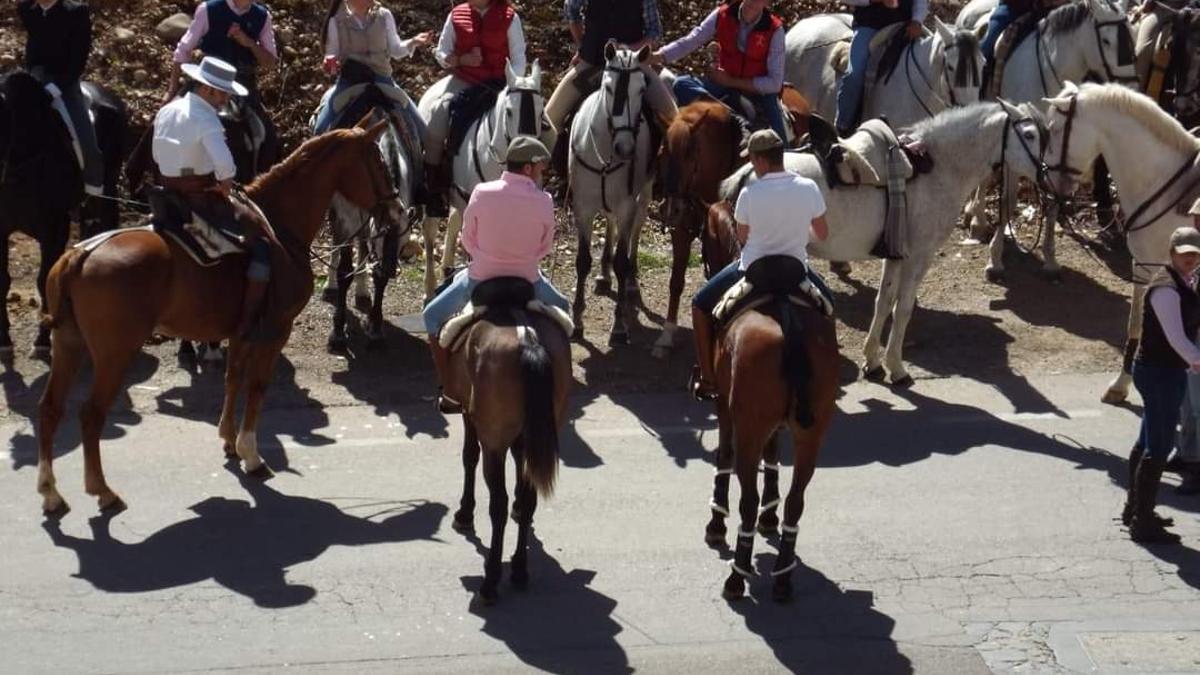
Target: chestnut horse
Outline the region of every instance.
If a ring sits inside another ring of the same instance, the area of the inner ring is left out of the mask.
[[[529,537],[538,494],[548,497],[553,491],[558,459],[558,428],[565,419],[567,398],[572,375],[570,348],[566,332],[546,316],[492,304],[480,321],[469,327],[460,347],[450,355],[446,394],[463,403],[464,441],[463,449],[464,485],[459,510],[454,514],[453,527],[460,532],[473,532],[475,475],[482,451],[484,478],[489,492],[492,535],[480,597],[487,604],[495,603],[501,570],[502,550],[508,507],[505,471],[510,448],[517,468],[513,518],[518,525],[518,539],[511,566],[511,580],[515,588],[524,589],[528,583],[527,556]]]
[[[666,165],[666,198],[664,208],[664,225],[671,233],[673,257],[667,315],[663,330],[653,349],[654,357],[665,358],[673,346],[681,297],[692,243],[699,235],[708,205],[717,202],[719,183],[744,163],[739,154],[742,140],[742,129],[729,107],[714,100],[700,99],[680,109],[666,132],[663,149]],[[784,107],[797,139],[808,133],[810,106],[796,89],[786,84],[781,95]],[[705,272],[706,279],[723,268],[708,265],[706,257]]]
[[[717,407],[719,434],[711,520],[706,528],[706,542],[711,545],[725,544],[730,476],[736,472],[740,488],[739,511],[741,518],[730,574],[724,583],[723,596],[729,600],[743,597],[746,579],[752,577],[755,527],[764,535],[774,533],[779,522],[776,511],[779,501],[778,433],[786,427],[791,433],[793,457],[792,482],[784,503],[784,518],[774,576],[773,599],[784,602],[792,595],[791,571],[798,565],[795,549],[799,520],[804,510],[804,493],[814,473],[820,448],[835,411],[839,379],[839,355],[834,321],[817,310],[792,304],[785,294],[776,294],[773,301],[735,316],[719,333],[715,357],[718,392]],[[710,208],[704,227],[706,266],[718,271],[737,255],[736,238],[718,203]],[[760,506],[757,478],[760,461],[763,468],[764,488]]]
[[[369,127],[335,131],[304,143],[292,156],[249,186],[248,193],[272,223],[281,245],[272,252],[272,286],[282,286],[281,278],[293,284],[271,314],[281,319],[276,335],[259,342],[245,342],[236,334],[245,282],[246,256],[231,256],[208,268],[199,267],[174,242],[142,229],[121,233],[89,252],[82,248],[71,249],[53,265],[47,281],[48,323],[52,330],[52,369],[40,404],[38,426],[38,489],[46,516],[59,517],[70,509],[57,489],[52,467],[54,438],[71,384],[85,353],[90,355],[94,373],[91,391],[80,412],[86,492],[98,498],[100,510],[115,511],[125,506],[105,481],[101,464],[99,441],[108,409],[122,387],[124,373],[149,337],[155,333],[202,341],[230,340],[223,408],[219,428],[226,457],[243,459],[247,473],[264,479],[272,475],[257,451],[256,430],[264,395],[275,360],[288,339],[292,323],[311,296],[313,281],[308,252],[336,192],[359,207],[385,209],[393,216],[399,208],[375,143],[387,121]],[[235,406],[241,390],[246,389],[246,403],[240,433],[236,432]],[[284,294],[272,290],[267,303]]]

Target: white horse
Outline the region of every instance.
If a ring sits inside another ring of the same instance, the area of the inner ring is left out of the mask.
[[[894,385],[906,386],[913,382],[903,363],[902,347],[919,286],[942,245],[948,240],[968,195],[982,183],[997,164],[1034,175],[1040,162],[1041,135],[1031,107],[1017,108],[1001,101],[951,109],[907,129],[907,133],[924,144],[933,163],[932,171],[913,178],[907,185],[908,217],[905,258],[885,260],[874,312],[864,347],[863,371],[868,378],[882,380],[886,371]],[[872,258],[871,250],[882,234],[886,212],[886,191],[873,186],[844,186],[830,191],[818,160],[811,154],[788,153],[785,158],[786,168],[818,182],[826,202],[830,236],[825,241],[809,243],[809,253],[825,260],[864,260]],[[730,206],[749,169],[748,165],[723,182],[721,196],[728,203],[718,207],[727,227],[732,227]],[[893,321],[885,353],[881,358],[883,326],[889,315]]]
[[[1080,0],[1055,9],[1039,21],[1037,29],[1019,44],[1008,57],[1003,73],[993,76],[1002,77],[1000,97],[1013,102],[1031,102],[1040,106],[1044,97],[1055,96],[1067,81],[1080,81],[1089,76],[1112,82],[1136,83],[1131,26],[1122,6],[1103,0]],[[1052,207],[1047,209],[1041,243],[1044,275],[1056,280],[1061,273],[1055,250],[1055,226],[1058,210]],[[974,0],[962,10],[956,23],[961,27],[972,28],[982,35],[997,0]],[[993,230],[986,273],[991,281],[1000,281],[1004,275],[1002,256],[1007,222],[1002,222]],[[969,228],[973,217],[980,231],[987,230],[984,206],[985,192],[980,190],[968,205],[966,223]],[[1015,210],[1016,190],[1006,190],[1002,214],[1011,214]],[[1014,186],[1018,177],[1010,172],[1004,176],[1004,186]],[[1032,175],[1019,176],[1034,180]]]
[[[459,234],[462,226],[462,212],[475,186],[482,182],[497,180],[504,170],[503,157],[511,140],[519,135],[540,138],[543,134],[543,116],[542,73],[538,61],[534,59],[528,75],[514,73],[510,63],[506,63],[506,87],[500,92],[492,109],[469,126],[464,140],[453,157],[447,156],[445,160],[451,162],[453,179],[448,198],[450,210],[444,244],[442,267],[445,272],[451,270],[455,265]],[[434,248],[438,230],[438,219],[426,217],[422,225],[426,248],[425,263],[425,289],[427,297],[432,297],[436,284]],[[443,79],[427,90],[420,100],[418,110],[427,124],[431,118],[434,102],[443,96],[447,79]]]
[[[1193,225],[1193,216],[1178,213],[1181,202],[1194,189],[1197,178],[1195,169],[1180,175],[1180,168],[1200,157],[1200,141],[1147,97],[1119,86],[1087,84],[1077,87],[1069,82],[1059,96],[1046,100],[1049,110],[1049,139],[1045,155],[1051,187],[1059,194],[1070,194],[1076,186],[1080,174],[1099,155],[1109,158],[1113,178],[1126,208],[1126,240],[1133,259],[1133,285],[1124,368],[1102,397],[1106,403],[1125,401],[1132,380],[1129,367],[1141,336],[1142,309],[1147,283],[1159,265],[1166,264],[1169,236],[1175,228]]]
[[[569,156],[570,218],[578,236],[577,282],[573,307],[576,337],[583,336],[586,282],[592,264],[591,243],[594,220],[597,215],[605,215],[606,233],[601,275],[596,284],[601,287],[609,284],[607,261],[611,258],[617,281],[616,305],[609,344],[628,344],[631,298],[637,295],[636,266],[637,242],[646,219],[646,210],[651,197],[651,133],[642,111],[646,80],[640,66],[651,56],[647,46],[636,52],[618,47],[611,41],[605,48],[605,65],[600,89],[586,98],[571,122]]]
[[[883,79],[870,85],[863,100],[863,119],[886,117],[895,128],[908,126],[950,107],[978,102],[982,63],[978,37],[969,30],[954,30],[935,17],[933,22],[934,30],[905,48],[894,71]],[[844,65],[852,35],[850,14],[826,14],[805,18],[788,30],[786,37],[785,79],[795,85],[817,114],[832,122],[835,117],[839,62]]]

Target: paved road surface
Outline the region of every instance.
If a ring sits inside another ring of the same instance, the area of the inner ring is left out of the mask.
[[[1164,491],[1165,511],[1179,520],[1186,547],[1151,550],[1132,545],[1113,519],[1121,501],[1125,451],[1134,434],[1135,412],[1096,403],[1103,379],[1093,376],[1059,376],[986,385],[959,379],[927,380],[906,393],[860,382],[847,388],[801,523],[798,597],[789,606],[772,604],[766,577],[753,583],[751,598],[731,605],[719,598],[728,556],[703,545],[715,431],[707,408],[672,393],[585,400],[566,433],[558,495],[538,508],[532,588],[523,595],[504,585],[500,605],[484,609],[471,600],[482,575],[481,544],[452,532],[449,515],[460,494],[459,428],[421,407],[381,418],[368,406],[269,411],[262,439],[266,458],[281,474],[266,484],[251,483],[223,467],[212,421],[145,413],[118,415],[107,435],[105,460],[109,480],[131,507],[111,520],[96,519],[94,503],[83,494],[77,430],[65,429],[56,466],[63,492],[74,508],[58,528],[43,525],[35,488],[35,459],[29,425],[9,417],[6,466],[0,468],[0,669],[7,673],[215,671],[272,672],[291,665],[307,672],[515,672],[536,668],[559,672],[739,672],[918,673],[1055,672],[1092,668],[1107,673],[1200,671],[1200,501]],[[774,560],[770,547],[759,539],[760,567]],[[475,520],[486,539],[486,500]]]

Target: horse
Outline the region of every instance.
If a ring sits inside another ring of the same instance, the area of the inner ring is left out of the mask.
[[[1019,107],[1000,101],[949,109],[904,131],[925,149],[932,166],[926,173],[916,175],[907,185],[908,220],[904,239],[907,255],[902,259],[885,259],[871,323],[863,349],[863,374],[867,379],[881,381],[888,375],[893,386],[909,386],[914,382],[904,366],[902,351],[905,333],[912,314],[918,288],[938,252],[953,231],[958,214],[970,193],[978,187],[997,165],[1032,175],[1039,174],[1042,135],[1032,106]],[[886,190],[860,184],[829,189],[820,161],[812,154],[786,153],[785,168],[818,182],[825,198],[830,234],[825,241],[809,243],[809,254],[827,260],[849,261],[869,259],[883,231],[887,206]],[[721,183],[720,201],[709,210],[710,227],[727,241],[734,239],[733,203],[743,185],[754,177],[748,164]],[[881,339],[886,320],[893,319],[885,353],[881,356]]]
[[[1122,6],[1110,4],[1107,0],[1080,0],[1056,8],[1038,21],[1035,31],[1014,47],[1005,64],[1003,73],[997,73],[994,77],[1002,77],[1000,97],[1013,102],[1031,102],[1041,107],[1043,97],[1056,95],[1067,81],[1079,81],[1089,76],[1111,82],[1136,83],[1132,29]],[[1045,214],[1045,230],[1041,235],[1042,273],[1047,278],[1056,282],[1062,274],[1056,258],[1054,226],[1058,216],[1056,205],[1050,205]],[[993,230],[989,248],[989,262],[984,272],[990,281],[1001,282],[1005,274],[1002,258],[1007,220]],[[961,11],[957,25],[981,32],[985,30],[990,11],[982,12],[982,5],[996,0],[974,0]],[[984,210],[985,192],[980,190],[967,206],[965,225],[970,229],[973,219],[980,227],[988,222]],[[1006,189],[1002,196],[1001,215],[1014,213],[1016,204],[1016,191]],[[1000,178],[1005,186],[1015,185],[1018,176],[1010,173]],[[1096,182],[1107,193],[1107,181],[1098,177]],[[1030,180],[1034,175],[1023,175]]]
[[[1200,125],[1200,59],[1197,54],[1200,49],[1200,8],[1192,2],[1178,10],[1161,3],[1155,3],[1149,13],[1137,24],[1136,57],[1140,90],[1156,99],[1160,106],[1178,119],[1187,129]],[[1159,45],[1166,51],[1167,60],[1165,64],[1160,63]]]
[[[39,452],[37,485],[47,517],[59,518],[70,509],[58,490],[52,467],[54,438],[73,379],[86,353],[91,359],[93,370],[91,391],[80,412],[86,493],[97,497],[101,511],[120,511],[125,504],[104,480],[99,441],[109,406],[123,387],[123,374],[153,333],[204,341],[230,340],[219,433],[227,460],[242,459],[246,474],[265,479],[273,475],[258,453],[256,434],[263,398],[276,358],[287,341],[293,321],[311,296],[313,282],[308,250],[335,193],[360,207],[387,210],[390,217],[399,217],[400,203],[396,200],[375,143],[385,129],[386,121],[369,127],[341,130],[307,141],[285,161],[254,182],[247,191],[273,225],[280,246],[273,246],[272,276],[278,281],[286,272],[296,281],[287,294],[272,292],[267,302],[279,301],[275,314],[286,319],[264,341],[248,342],[237,335],[246,261],[245,255],[228,256],[212,267],[199,268],[174,242],[144,228],[121,231],[96,246],[77,246],[56,261],[47,279],[48,310],[44,321],[52,330],[52,366],[39,407],[37,425]],[[247,396],[240,432],[236,429],[236,403],[243,389]]]
[[[863,120],[883,116],[896,128],[907,126],[928,118],[949,107],[965,105],[979,101],[982,61],[978,36],[970,30],[951,28],[935,17],[933,22],[934,30],[904,46],[891,73],[880,73],[877,81],[868,84],[863,101]],[[824,14],[804,18],[786,33],[785,79],[795,83],[818,115],[832,122],[835,116],[839,69],[844,70],[852,35],[850,14]]]
[[[1057,97],[1047,99],[1049,136],[1046,154],[1049,187],[1062,196],[1075,189],[1081,170],[1099,155],[1110,157],[1114,182],[1128,208],[1123,230],[1134,264],[1128,331],[1122,371],[1111,383],[1102,398],[1105,403],[1118,403],[1128,398],[1132,361],[1138,348],[1146,286],[1156,268],[1165,265],[1170,233],[1178,227],[1193,226],[1193,217],[1185,212],[1197,195],[1200,176],[1192,166],[1200,153],[1200,141],[1146,96],[1118,86],[1068,83]]]
[[[403,139],[404,123],[392,109],[393,103],[376,87],[370,84],[359,99],[346,110],[340,119],[353,121],[362,117],[358,112],[365,109],[372,123],[387,122],[387,127],[376,143],[388,169],[389,183],[404,207],[402,220],[398,222],[376,219],[371,212],[358,208],[340,195],[335,195],[329,217],[334,247],[329,264],[330,272],[324,292],[326,298],[334,304],[333,325],[326,344],[329,352],[340,353],[346,351],[348,344],[345,327],[347,315],[347,297],[352,281],[363,278],[368,270],[355,270],[354,255],[356,248],[360,266],[368,267],[373,283],[373,293],[365,298],[366,287],[360,283],[355,285],[357,305],[367,313],[367,345],[368,349],[382,346],[384,341],[383,299],[388,283],[398,268],[400,242],[411,229],[416,213],[412,206],[415,187],[415,160]]]
[[[492,535],[480,596],[487,605],[496,602],[508,505],[505,472],[508,453],[511,449],[517,471],[513,517],[518,526],[518,540],[511,566],[511,581],[516,588],[524,589],[528,583],[527,554],[531,526],[539,495],[546,498],[553,492],[559,451],[558,429],[564,420],[571,379],[571,354],[565,330],[546,316],[524,310],[533,288],[526,281],[502,278],[481,283],[473,293],[474,304],[488,307],[477,322],[465,329],[450,357],[446,391],[463,403],[464,444],[462,454],[464,481],[460,507],[453,517],[453,528],[461,533],[473,532],[476,470],[482,454],[484,478],[488,489]]]
[[[9,239],[14,232],[26,234],[38,242],[41,262],[36,282],[43,312],[46,308],[45,280],[51,266],[62,253],[69,238],[72,211],[80,207],[80,231],[85,236],[118,227],[119,211],[116,200],[84,200],[81,169],[66,122],[52,107],[51,98],[40,81],[24,71],[16,71],[0,79],[0,135],[0,298],[7,298],[12,283],[8,271]],[[115,199],[126,119],[125,105],[111,91],[85,82],[83,86],[90,99],[105,172],[104,195]],[[14,347],[9,332],[10,324],[6,307],[0,307],[0,359],[11,359]],[[50,333],[43,328],[38,330],[33,349],[34,357],[46,357],[50,351]]]
[[[475,186],[482,182],[497,180],[504,169],[503,156],[511,140],[518,136],[542,137],[544,126],[542,84],[542,73],[538,60],[533,60],[528,76],[514,72],[510,63],[506,62],[506,87],[500,91],[491,110],[469,125],[464,139],[452,157],[448,153],[444,161],[452,162],[452,184],[449,196],[450,212],[444,242],[442,262],[443,273],[448,276],[454,269],[463,212]],[[422,227],[426,248],[424,277],[426,297],[431,299],[437,286],[434,264],[434,243],[437,237],[438,220],[426,217]],[[444,94],[439,82],[424,93],[418,104],[418,109],[425,122],[430,122],[435,102]]]
[[[778,457],[779,432],[784,429],[791,431],[793,458],[792,482],[785,501],[779,552],[773,572],[773,599],[783,601],[792,595],[791,573],[797,565],[795,549],[799,521],[805,507],[804,493],[815,471],[819,450],[835,411],[839,380],[839,354],[834,321],[809,305],[797,305],[788,298],[790,288],[780,287],[771,292],[767,304],[736,314],[720,331],[715,352],[718,426],[717,470],[705,540],[710,545],[725,545],[725,519],[729,514],[729,476],[736,472],[740,488],[739,513],[741,519],[730,573],[724,584],[723,595],[728,600],[744,596],[746,579],[753,578],[753,548],[756,525],[762,534],[774,533],[779,523],[776,511],[780,498]],[[728,250],[708,249],[704,253],[713,267],[727,261]],[[761,503],[757,486],[760,461],[764,470],[764,491]]]
[[[584,100],[570,125],[569,143],[570,220],[577,234],[576,274],[577,280],[573,308],[576,338],[583,338],[586,282],[592,263],[591,242],[595,217],[603,213],[606,221],[606,235],[598,288],[606,285],[609,259],[618,282],[610,344],[627,344],[629,340],[629,322],[632,317],[631,297],[637,294],[636,267],[637,245],[652,190],[651,163],[656,153],[642,107],[646,81],[640,66],[652,55],[648,46],[634,52],[610,42],[605,48],[605,64],[599,89]]]

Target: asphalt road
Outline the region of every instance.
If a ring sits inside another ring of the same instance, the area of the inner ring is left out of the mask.
[[[414,405],[382,417],[370,406],[270,410],[260,437],[265,458],[280,474],[261,485],[224,466],[212,421],[143,411],[116,415],[104,446],[108,480],[131,507],[114,518],[100,518],[83,490],[77,429],[63,430],[56,467],[62,492],[74,509],[57,527],[41,522],[31,427],[14,415],[0,433],[10,439],[0,478],[0,672],[274,672],[287,667],[305,672],[687,672],[968,673],[1093,671],[1111,673],[1200,671],[1200,500],[1163,492],[1164,512],[1176,518],[1186,546],[1160,549],[1135,546],[1114,520],[1122,498],[1126,451],[1135,431],[1136,411],[1099,405],[1102,377],[1057,376],[986,383],[960,379],[925,380],[907,392],[859,382],[847,388],[801,521],[796,599],[775,605],[765,574],[751,585],[751,598],[730,604],[719,597],[729,555],[703,545],[715,431],[709,409],[675,393],[582,399],[564,437],[558,493],[538,508],[530,590],[520,593],[503,584],[499,605],[484,608],[472,599],[481,579],[483,542],[456,534],[449,525],[460,491],[459,425]],[[482,486],[475,524],[485,543],[490,531]],[[757,540],[760,569],[774,562],[771,543]]]

